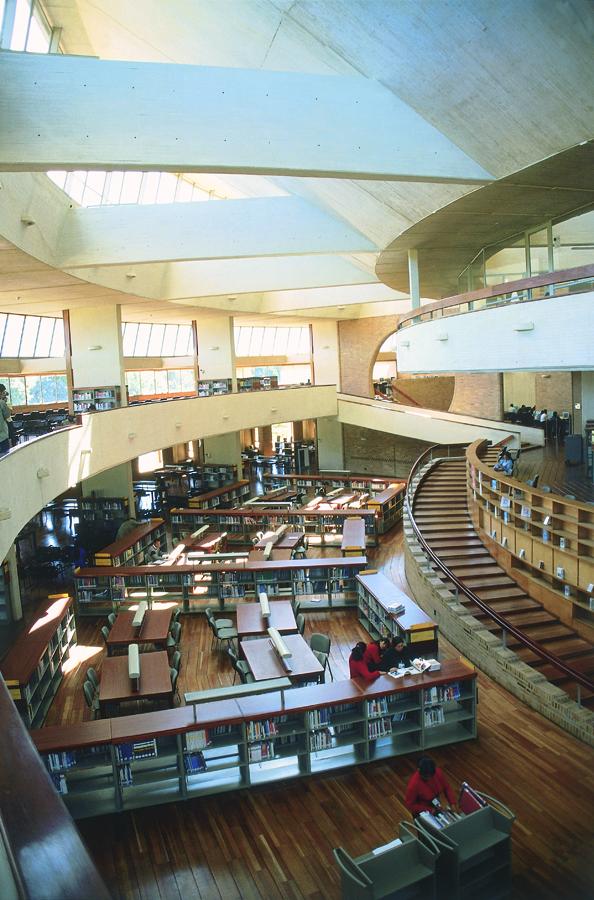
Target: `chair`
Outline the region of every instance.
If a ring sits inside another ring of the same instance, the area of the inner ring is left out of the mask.
[[[324,664],[325,669],[327,665],[332,680],[334,680],[332,671],[329,660],[331,640],[327,635],[319,633],[313,633],[310,638],[310,648],[315,654],[320,653],[325,657],[326,661]]]
[[[321,652],[323,651],[313,650],[313,654],[317,660],[322,666],[324,670],[321,681],[325,681],[325,672],[326,668],[329,668],[328,659],[328,654]],[[333,681],[333,675],[332,678]]]
[[[213,633],[213,638],[211,646],[212,646],[217,638],[217,628],[233,628],[234,624],[233,620],[224,618],[225,619],[215,619],[211,608],[209,607],[205,609],[205,615]]]
[[[102,626],[101,629],[101,633],[105,642],[107,647],[107,641],[109,637],[110,629],[106,626]]]
[[[538,486],[539,479],[540,477],[540,473],[537,473],[534,477],[526,481],[527,486],[534,488]]]
[[[231,626],[233,624],[231,620],[225,619],[215,620],[211,610],[207,608],[206,614],[209,625],[213,633],[213,641],[227,641],[229,642],[238,638],[238,631],[233,627],[222,624],[223,623],[231,622]]]
[[[179,674],[178,670],[174,668],[170,668],[170,673],[172,692],[175,703],[176,697],[179,702],[179,691],[177,687],[177,682]]]
[[[173,649],[177,650],[181,639],[181,623],[175,622],[171,625],[169,634],[167,640],[167,651]]]
[[[238,659],[235,664],[235,671],[239,674],[240,680],[242,684],[248,683],[248,676],[252,676],[249,680],[250,682],[254,682],[254,678],[249,667],[248,663],[244,660],[240,660]]]
[[[174,623],[178,622],[180,614],[181,614],[181,607],[177,607],[174,611],[172,617],[172,622]]]
[[[301,607],[301,602],[294,599],[291,602],[292,609],[295,616],[299,614]]]
[[[99,689],[99,679],[97,675],[96,670],[92,667],[88,667],[86,674],[86,680],[91,683],[95,692]]]
[[[173,654],[171,660],[171,667],[179,673],[181,666],[181,652],[177,649]]]
[[[227,653],[232,665],[234,672],[233,684],[235,684],[235,680],[237,676],[236,664],[238,660],[238,655],[235,649],[229,644],[227,648]]]
[[[90,710],[91,710],[93,719],[96,719],[100,709],[98,699],[95,695],[95,690],[91,681],[86,680],[83,685],[83,692],[86,703]]]
[[[113,612],[107,616],[110,630],[111,629],[115,623],[116,619],[117,618],[115,613]]]
[[[298,631],[301,636],[303,636],[305,627],[305,619],[302,613],[296,616],[296,622]]]

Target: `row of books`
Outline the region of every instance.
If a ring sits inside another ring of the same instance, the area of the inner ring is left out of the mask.
[[[65,751],[61,752],[57,752],[46,754],[46,761],[50,772],[56,772],[65,769],[71,768],[77,764],[76,752],[72,751]]]
[[[448,701],[458,701],[461,697],[460,685],[457,682],[443,686],[434,686],[424,691],[424,699],[425,703],[440,703]]]
[[[368,724],[368,731],[369,739],[373,740],[385,736],[392,734],[392,720],[388,717],[383,718],[371,720]]]
[[[437,726],[445,723],[445,716],[443,707],[439,706],[435,706],[424,710],[424,724],[426,728],[436,727]]]
[[[140,759],[153,758],[157,756],[157,743],[156,738],[152,738],[132,743],[124,743],[116,745],[116,755],[117,761],[123,763]]]
[[[187,774],[194,774],[206,771],[207,765],[203,754],[200,750],[192,753],[185,754],[184,758],[185,764],[185,769]]]
[[[371,700],[367,702],[367,711],[369,717],[376,717],[388,714],[387,697],[377,699]]]
[[[198,751],[207,747],[210,742],[209,739],[207,730],[203,729],[191,732],[186,734],[186,749],[189,751]]]
[[[250,741],[258,741],[268,737],[278,735],[279,731],[275,720],[263,720],[248,723],[247,730],[247,739]]]
[[[263,742],[251,744],[248,748],[248,762],[259,762],[265,760],[274,758],[275,754],[274,741],[261,741]]]

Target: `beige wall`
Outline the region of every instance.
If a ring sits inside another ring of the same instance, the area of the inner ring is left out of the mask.
[[[419,377],[401,377],[392,380],[392,388],[401,388],[404,394],[395,393],[395,399],[403,404],[408,405],[407,396],[425,408],[443,411],[448,411],[453,397],[455,376],[424,376]]]
[[[343,425],[344,445],[344,468],[356,473],[364,474],[366,473],[407,478],[412,464],[429,445],[425,442],[350,425]]]
[[[396,328],[398,318],[393,316],[380,316],[339,322],[340,390],[344,393],[367,397],[373,396],[372,377],[373,365],[381,344]]]
[[[503,381],[501,373],[489,373],[487,374],[456,374],[455,379],[454,395],[449,410],[450,412],[497,420],[501,420],[503,409]]]

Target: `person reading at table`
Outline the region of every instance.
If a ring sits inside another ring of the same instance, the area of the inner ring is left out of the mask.
[[[400,668],[410,666],[410,655],[405,642],[401,637],[394,637],[384,652],[382,652],[380,666],[383,670],[390,671]]]
[[[358,642],[351,652],[349,659],[349,670],[351,678],[360,677],[367,681],[371,682],[377,679],[382,674],[386,672],[372,671],[365,660],[366,644],[363,642]]]
[[[161,551],[161,542],[159,538],[156,538],[152,544],[148,548],[145,558],[145,563],[147,564],[154,563],[162,559],[163,555]]]
[[[423,756],[419,760],[417,770],[411,777],[408,783],[405,796],[405,804],[414,817],[425,811],[432,812],[440,812],[443,808],[440,801],[441,794],[445,796],[449,807],[456,807],[455,796],[441,768],[437,767],[433,759],[427,756]]]
[[[381,638],[367,644],[363,658],[368,667],[372,671],[378,671],[381,667],[385,672],[385,667],[380,665],[382,654],[386,652],[390,645],[387,638]]]

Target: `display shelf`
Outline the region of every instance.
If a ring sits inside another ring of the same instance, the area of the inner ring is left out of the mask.
[[[144,561],[147,550],[155,540],[160,539],[162,547],[162,552],[166,552],[166,545],[167,541],[164,520],[159,518],[152,519],[146,524],[140,526],[101,550],[94,554],[94,566],[119,566],[139,564]]]
[[[82,497],[78,504],[78,508],[79,518],[88,523],[91,522],[98,523],[123,521],[130,517],[128,499],[121,497]]]
[[[189,507],[192,509],[215,509],[219,506],[240,505],[244,500],[250,496],[250,484],[249,480],[240,480],[222,487],[219,487],[204,493],[193,495],[189,500]]]
[[[76,629],[72,599],[66,595],[50,595],[46,603],[42,605],[37,619],[17,639],[0,665],[0,669],[11,695],[28,727],[37,728],[44,720],[62,679],[64,662],[69,658],[70,652],[77,642]]]
[[[257,376],[252,377],[237,378],[237,388],[240,393],[255,391],[261,391],[265,390],[278,389],[278,376]]]
[[[197,389],[199,397],[219,396],[223,394],[229,394],[232,390],[232,381],[231,377],[226,379],[203,379],[198,381]]]
[[[416,655],[426,655],[437,656],[438,646],[438,627],[421,608],[381,573],[371,571],[367,573],[362,572],[356,577],[358,594],[358,613],[360,622],[374,640],[383,637],[401,637]]]
[[[121,406],[121,389],[119,385],[114,386],[109,386],[90,388],[74,388],[72,394],[73,410],[75,414],[85,413],[89,411],[89,406],[94,405],[96,411],[102,411],[114,409]]]
[[[155,712],[82,723],[69,727],[54,726],[33,732],[31,737],[49,768],[55,767],[56,789],[66,786],[62,797],[74,816],[79,817],[145,806],[264,784],[396,756],[476,736],[475,671],[462,661],[446,661],[437,676],[425,674],[395,680],[384,675],[371,685],[355,679],[262,694],[246,695]],[[425,695],[434,687],[446,688],[458,684],[468,718],[457,720],[454,708],[443,728],[424,729],[420,724],[425,710]],[[373,731],[373,723],[390,721],[390,730]]]

